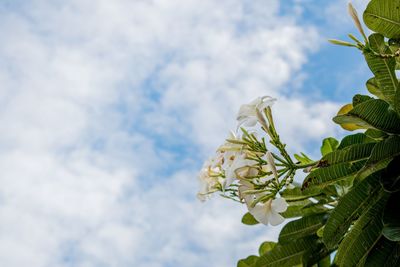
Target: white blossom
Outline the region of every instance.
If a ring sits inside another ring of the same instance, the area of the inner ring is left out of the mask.
[[[255,99],[248,104],[245,104],[241,106],[237,115],[238,125],[238,127],[242,126],[250,127],[255,126],[258,121],[259,121],[260,114],[266,108],[273,105],[273,104],[276,100],[276,99],[269,96],[262,96],[264,97],[259,97]],[[261,124],[265,124],[265,120],[261,122],[263,123]]]
[[[235,180],[239,178],[238,175],[240,176],[244,174],[243,171],[243,167],[248,167],[254,165],[255,162],[246,158],[247,157],[245,153],[243,153],[235,156],[233,161],[230,166],[229,165],[227,169],[225,169],[225,187],[229,186]]]
[[[197,197],[200,201],[204,201],[208,199],[210,194],[214,192],[219,190],[222,186],[221,168],[218,165],[218,159],[213,158],[206,161],[200,171],[198,176],[200,187]]]
[[[249,208],[250,215],[251,213],[257,221],[266,225],[270,224],[274,226],[278,225],[284,221],[284,217],[279,213],[284,212],[287,210],[288,205],[285,199],[283,198],[278,198],[274,199],[270,199],[267,201],[263,203],[257,203],[253,208]]]
[[[267,194],[266,192],[254,194],[249,194],[245,192],[249,190],[254,190],[254,185],[248,181],[240,181],[239,192],[240,198],[244,200],[249,212],[257,221],[266,225],[270,224],[274,226],[279,224],[284,221],[284,217],[278,213],[286,211],[288,205],[285,199],[280,197],[274,199],[270,199],[267,201],[262,203],[258,203],[254,206],[252,206],[253,201]]]

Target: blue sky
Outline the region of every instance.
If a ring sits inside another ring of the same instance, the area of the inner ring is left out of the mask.
[[[293,0],[289,1],[185,0],[46,1],[42,0],[0,2],[0,102],[0,167],[2,171],[0,178],[0,261],[5,266],[83,266],[155,266],[234,266],[238,259],[257,251],[258,243],[276,238],[279,228],[257,226],[249,227],[239,224],[245,207],[216,197],[204,204],[196,201],[197,182],[196,175],[203,162],[235,127],[235,115],[240,105],[262,95],[270,95],[278,99],[273,111],[281,136],[294,152],[304,151],[317,157],[321,140],[327,136],[340,136],[344,133],[330,121],[341,104],[349,102],[352,95],[364,91],[364,82],[371,76],[359,51],[330,45],[326,40],[330,38],[346,39],[346,33],[357,33],[346,11],[346,1]],[[367,0],[353,1],[361,14]]]

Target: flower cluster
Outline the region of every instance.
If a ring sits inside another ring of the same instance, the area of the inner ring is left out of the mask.
[[[198,197],[201,201],[205,201],[213,192],[221,192],[223,196],[246,204],[250,214],[259,222],[265,224],[277,225],[283,222],[284,218],[280,213],[285,212],[288,206],[286,200],[280,196],[279,192],[285,188],[290,188],[293,177],[290,166],[295,166],[284,148],[285,146],[281,143],[275,129],[272,117],[271,107],[276,100],[268,96],[257,98],[251,102],[240,107],[237,117],[238,125],[236,134],[232,132],[224,144],[217,149],[215,156],[205,162],[199,174],[200,186]],[[282,157],[270,151],[266,144],[264,137],[258,139],[255,126],[259,126],[269,137],[270,143],[279,151]],[[284,166],[277,170],[277,165]]]

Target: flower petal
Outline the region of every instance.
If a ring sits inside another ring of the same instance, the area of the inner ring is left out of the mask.
[[[252,214],[257,221],[263,224],[268,225],[268,219],[269,219],[267,215],[268,211],[267,206],[263,204],[259,204],[261,205],[257,205],[253,208],[250,208],[249,210],[250,214]]]
[[[276,99],[269,96],[264,96],[263,95],[262,100],[257,106],[257,110],[258,109],[261,111],[268,107],[272,106],[275,103]]]
[[[255,107],[254,105],[250,105],[246,104],[241,106],[237,115],[237,120],[240,120],[247,117],[251,116],[255,116]]]
[[[285,199],[283,198],[279,198],[272,200],[272,202],[271,207],[273,211],[278,212],[283,212],[287,210],[288,205]]]
[[[272,226],[275,226],[280,224],[284,221],[284,217],[280,215],[281,214],[275,212],[271,212],[268,217],[269,217],[269,221]]]

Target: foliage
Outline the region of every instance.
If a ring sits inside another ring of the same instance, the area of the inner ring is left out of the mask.
[[[240,108],[238,116],[240,134],[231,136],[218,150],[217,156],[206,163],[200,175],[202,187],[198,196],[203,200],[212,193],[221,192],[222,196],[246,204],[249,212],[243,216],[242,223],[249,225],[261,223],[275,225],[287,218],[293,218],[280,232],[278,243],[268,242],[261,244],[258,255],[253,255],[239,261],[238,267],[290,266],[400,266],[400,85],[396,73],[400,66],[400,0],[371,0],[363,14],[365,25],[374,32],[367,37],[356,12],[349,4],[349,12],[364,40],[360,40],[349,34],[354,43],[337,40],[329,40],[334,44],[358,48],[374,76],[366,82],[366,89],[371,95],[355,95],[351,102],[342,107],[332,120],[345,129],[360,131],[343,138],[340,142],[331,137],[323,139],[321,149],[321,159],[314,161],[303,153],[295,154],[293,159],[286,150],[286,145],[281,142],[273,121],[271,107],[275,99],[268,97],[259,98]],[[294,183],[294,176],[299,169],[308,173],[301,185]],[[266,136],[261,138],[248,128],[260,125]]]

